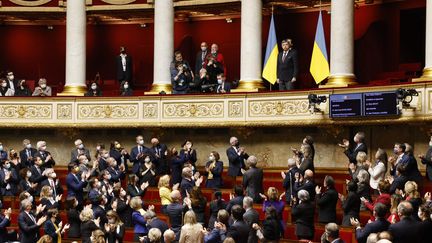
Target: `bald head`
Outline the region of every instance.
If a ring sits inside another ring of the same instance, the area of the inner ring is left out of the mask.
[[[288,161],[288,167],[291,168],[297,165],[296,164],[296,163],[294,158],[289,158]]]
[[[252,155],[248,157],[247,161],[247,165],[250,167],[256,167],[257,163],[257,157]]]
[[[180,201],[181,197],[180,191],[178,190],[173,190],[170,194],[171,199],[176,202]]]
[[[313,178],[314,173],[313,172],[313,171],[308,169],[308,170],[305,171],[305,178],[309,179]]]
[[[235,137],[231,137],[230,139],[230,143],[232,146],[236,146],[238,142],[238,139]]]

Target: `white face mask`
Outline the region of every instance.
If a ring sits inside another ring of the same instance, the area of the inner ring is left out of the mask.
[[[32,172],[30,171],[29,170],[26,174],[28,178],[29,177],[30,178],[32,176]]]
[[[97,86],[96,85],[92,85],[91,88],[92,90],[96,90],[97,88]]]
[[[144,140],[140,140],[137,142],[141,145],[145,144],[144,143]]]
[[[214,161],[215,158],[213,156],[209,156],[209,161]]]
[[[80,148],[78,149],[83,149],[84,147],[83,143],[82,145],[81,143],[78,147]]]
[[[2,83],[1,86],[3,87],[7,87],[7,83]]]
[[[124,89],[128,89],[129,87],[129,85],[125,84],[124,87]]]
[[[5,168],[8,169],[11,167],[10,162],[9,164],[5,164]]]
[[[28,198],[29,201],[32,202],[33,202],[33,196],[31,194]]]
[[[43,89],[46,88],[46,84],[42,84],[39,86]]]
[[[204,53],[207,49],[207,47],[201,47],[201,49]]]
[[[111,174],[107,175],[107,179],[110,180],[111,179],[111,175],[109,175]]]
[[[83,161],[83,164],[87,165],[89,161],[87,160],[89,159],[87,159]]]
[[[29,149],[33,146],[31,144],[27,144],[26,147],[28,149]]]
[[[146,163],[150,162],[150,158],[145,158],[144,162],[145,160],[145,164]]]
[[[422,219],[422,215],[419,209],[418,213],[418,217],[421,219]]]
[[[222,84],[223,80],[222,82],[222,79],[218,79],[217,81],[219,85]]]
[[[54,172],[55,173],[51,173],[51,178],[56,178],[56,173]]]

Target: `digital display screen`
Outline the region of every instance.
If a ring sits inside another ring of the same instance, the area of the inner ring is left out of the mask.
[[[397,107],[397,97],[395,92],[373,92],[369,93],[363,93],[364,99],[364,116],[385,116],[398,115],[399,111]]]
[[[330,95],[330,118],[342,118],[357,117],[362,116],[362,112],[363,94],[359,93],[352,94],[340,94]]]

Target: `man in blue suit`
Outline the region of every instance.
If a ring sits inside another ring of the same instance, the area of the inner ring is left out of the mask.
[[[419,221],[415,220],[412,216],[413,216],[413,207],[411,203],[407,201],[404,201],[399,204],[397,208],[399,216],[401,220],[398,222],[389,226],[388,230],[393,237],[393,243],[407,243],[424,242],[419,239],[419,237],[423,237],[418,235],[419,229],[418,224],[419,226]]]
[[[144,145],[144,141],[143,136],[140,135],[136,137],[136,142],[137,146],[133,147],[130,154],[130,159],[133,164],[132,171],[132,173],[139,175],[138,174],[144,162],[145,156],[143,155],[148,154],[146,155],[152,154],[150,150],[146,147]]]
[[[226,153],[229,161],[228,175],[234,177],[242,175],[242,173],[241,169],[245,169],[245,160],[249,157],[244,148],[240,147],[240,143],[236,137],[231,137],[230,140],[230,144],[231,146],[227,149]]]
[[[83,190],[84,188],[87,184],[87,180],[90,174],[88,173],[83,173],[79,176],[79,166],[76,164],[72,162],[73,163],[69,163],[68,167],[69,173],[66,178],[66,183],[68,191],[68,197],[72,196],[76,197],[77,201],[78,201],[79,205],[82,205],[83,199]]]
[[[355,233],[358,243],[366,243],[368,236],[373,233],[379,233],[377,232],[387,231],[391,223],[387,221],[385,217],[388,211],[387,207],[383,204],[381,203],[377,203],[374,207],[373,216],[374,214],[375,220],[373,222],[366,224],[364,228],[362,229],[358,220],[358,219],[351,218],[351,223],[356,229],[356,233]]]

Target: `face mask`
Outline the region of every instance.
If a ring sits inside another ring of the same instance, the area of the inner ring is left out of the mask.
[[[124,191],[121,191],[120,195],[122,196],[126,196],[126,191],[122,190]]]
[[[430,141],[429,144],[429,146],[432,146],[432,141]]]
[[[2,85],[1,83],[2,87],[7,87],[7,83],[2,83]]]
[[[107,179],[110,180],[111,179],[111,175],[109,175],[111,174],[107,175]]]
[[[101,188],[101,182],[99,182],[96,184],[96,188]]]
[[[213,156],[209,156],[209,161],[214,161],[215,158]]]
[[[115,219],[109,219],[108,222],[110,224],[114,224],[115,223]]]
[[[32,202],[33,202],[33,196],[31,194],[28,198],[29,201]]]
[[[218,79],[217,81],[219,85],[222,84],[223,80],[222,82],[222,79]]]
[[[26,175],[26,176],[30,178],[32,175],[32,174],[29,170]]]
[[[146,163],[150,162],[150,158],[145,158],[144,162],[145,160],[145,164]]]
[[[79,149],[83,149],[84,147],[83,143],[82,145],[81,143],[79,146]]]
[[[117,161],[113,162],[113,167],[117,166],[117,162],[115,162]]]
[[[398,154],[399,150],[395,148],[393,151],[395,154]]]
[[[207,49],[207,47],[201,47],[201,49],[204,53]]]
[[[121,144],[117,144],[116,143],[115,148],[120,149],[121,148]]]
[[[0,151],[3,151],[3,147],[4,146],[0,145]]]
[[[420,211],[418,211],[418,216],[421,220],[422,219],[422,215]]]
[[[46,84],[42,84],[39,86],[43,89],[46,88]]]
[[[42,149],[40,150],[45,151],[46,150],[46,146],[44,146],[40,148]]]
[[[83,164],[87,165],[89,163],[88,159],[87,159],[83,161]]]
[[[51,173],[51,178],[56,178],[56,173],[54,172],[55,173]]]
[[[11,167],[10,162],[9,164],[5,164],[5,168],[8,169]]]
[[[108,158],[109,156],[109,154],[104,154],[103,156],[104,158]]]
[[[93,85],[91,87],[92,90],[96,90],[97,88],[97,86]]]
[[[141,145],[145,144],[144,143],[144,140],[139,140],[138,144],[139,143]]]
[[[101,148],[100,146],[97,146],[96,149],[97,150],[99,151]]]
[[[129,85],[125,84],[124,87],[124,89],[128,89],[129,87]]]
[[[33,146],[31,144],[27,144],[26,147],[28,149],[29,149]]]

